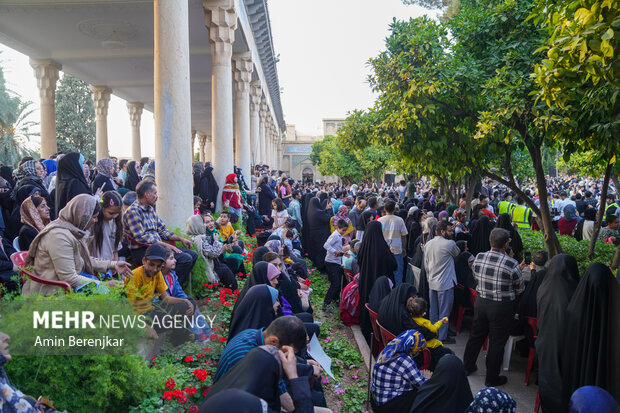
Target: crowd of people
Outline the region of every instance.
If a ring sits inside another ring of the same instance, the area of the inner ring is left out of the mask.
[[[233,309],[226,346],[201,411],[217,411],[224,406],[245,411],[322,411],[327,405],[321,382],[322,368],[308,353],[309,338],[322,333],[310,300],[307,259],[330,281],[320,310],[327,315],[337,312],[347,326],[358,322],[377,359],[371,372],[371,402],[374,412],[515,412],[516,400],[497,388],[508,381],[499,371],[509,335],[525,334],[524,349],[537,348],[541,406],[544,412],[582,411],[593,399],[607,401],[597,412],[612,411],[615,401],[608,393],[615,375],[611,360],[611,306],[617,283],[608,265],[592,263],[580,278],[575,258],[564,254],[549,259],[545,251],[526,251],[518,231],[538,228],[523,200],[491,181],[480,182],[471,200],[464,194],[457,204],[449,204],[429,180],[411,178],[392,186],[385,183],[341,185],[295,181],[265,165],[254,166],[249,183],[235,166],[220,189],[210,164],[193,164],[194,214],[187,219],[183,237],[172,232],[158,215],[154,161],[99,160],[95,168],[75,151],[44,160],[24,158],[16,169],[0,167],[0,230],[3,234],[0,279],[5,293],[56,295],[60,287],[27,280],[21,285],[15,276],[18,270],[9,257],[17,250],[27,251],[25,261],[39,278],[66,283],[75,293],[106,294],[110,287],[123,286],[137,313],[151,317],[172,314],[202,317],[191,291],[191,272],[197,260],[204,260],[207,281],[240,292]],[[606,204],[604,225],[597,239],[618,246],[620,205],[613,194],[600,200],[600,182],[567,178],[550,180],[550,204],[559,232],[583,240],[593,236],[588,222],[600,201]],[[456,343],[449,319],[458,306],[473,308],[472,332],[461,360],[449,346]],[[179,328],[149,330],[149,338],[169,337],[172,344],[209,340],[210,328],[195,322],[190,329]],[[477,370],[478,355],[488,339],[485,388],[473,396],[466,376]],[[375,348],[370,308],[380,325],[396,337],[383,348]],[[255,235],[259,244],[252,256],[252,268],[248,275],[242,256],[248,253],[241,234]],[[13,390],[11,399],[1,392],[0,403],[15,406],[23,400],[0,369],[0,385]],[[4,336],[0,336],[0,365],[11,360]],[[538,319],[538,331],[528,329],[527,318]],[[537,203],[534,189],[524,191]],[[237,273],[246,281],[239,287]]]

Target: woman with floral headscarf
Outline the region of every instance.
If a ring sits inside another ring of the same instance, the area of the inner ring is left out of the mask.
[[[240,191],[239,186],[237,182],[237,175],[233,173],[226,176],[226,183],[223,189],[222,194],[222,199],[224,206],[228,205],[229,211],[236,213],[239,218],[241,218],[242,200]]]
[[[486,413],[490,412],[495,413],[515,413],[517,409],[517,403],[510,395],[503,391],[493,387],[489,387],[479,390],[473,401],[464,413]]]
[[[388,343],[378,357],[372,373],[371,391],[372,397],[371,401],[373,409],[376,413],[388,413],[409,412],[417,393],[417,389],[425,383],[430,377],[430,371],[421,372],[413,359],[426,347],[426,341],[423,335],[415,330],[407,330]]]
[[[97,174],[93,180],[92,189],[92,193],[95,194],[99,190],[102,192],[112,191],[117,189],[117,185],[115,184],[113,179],[113,175],[115,168],[113,160],[109,158],[102,158],[97,163],[96,170]]]
[[[49,199],[49,194],[42,181],[45,175],[45,171],[44,168],[40,162],[30,160],[22,163],[19,167],[15,175],[16,177],[16,183],[13,192],[13,198],[19,206],[28,196],[32,195],[36,192],[47,200]]]
[[[337,209],[337,214],[330,219],[330,232],[334,232],[336,228],[336,223],[341,219],[347,222],[348,226],[347,230],[342,237],[343,237],[348,245],[351,239],[355,234],[355,229],[352,224],[348,214],[349,211],[347,206],[342,205]]]
[[[45,199],[39,196],[34,195],[27,198],[22,204],[20,208],[21,222],[24,224],[20,230],[18,239],[20,250],[23,251],[28,250],[30,245],[39,232],[50,222],[50,209]]]
[[[100,284],[94,275],[99,272],[105,272],[109,269],[131,276],[129,265],[125,262],[104,260],[93,258],[89,255],[87,244],[90,228],[94,223],[101,207],[94,197],[86,194],[80,194],[72,199],[59,213],[59,217],[44,228],[31,243],[26,259],[26,265],[34,265],[34,272],[39,276],[49,280],[64,281],[68,283],[75,289],[90,283]],[[54,294],[60,287],[46,285],[27,280],[22,289],[22,295],[39,294],[47,296]],[[114,281],[109,281],[108,285],[114,285]]]

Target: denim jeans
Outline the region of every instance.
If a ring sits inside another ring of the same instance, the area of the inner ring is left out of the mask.
[[[403,267],[404,269],[403,257],[402,253],[400,254],[394,254],[397,264],[397,268],[394,272],[394,286],[395,288],[402,284],[403,278]]]
[[[430,300],[430,321],[434,323],[443,318],[449,316],[453,304],[454,296],[454,287],[443,291],[429,290]],[[448,331],[448,324],[444,324],[438,331],[438,338],[441,342],[446,339]]]

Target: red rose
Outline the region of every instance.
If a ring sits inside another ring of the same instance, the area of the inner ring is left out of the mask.
[[[216,340],[219,342],[226,342],[226,337],[220,337]]]
[[[196,387],[192,386],[191,388],[185,388],[184,391],[187,395],[191,396],[195,394],[197,391]]]
[[[185,362],[193,362],[194,360],[195,359],[191,356],[186,356],[184,359]]]
[[[210,340],[215,340],[219,337],[215,334],[211,334],[209,337]]]
[[[175,381],[171,378],[170,378],[165,382],[165,386],[169,389],[173,389],[175,386]]]
[[[208,284],[205,286],[209,289],[212,289],[213,287],[213,285],[212,284]]]

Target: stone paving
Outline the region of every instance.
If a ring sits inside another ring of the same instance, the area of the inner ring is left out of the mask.
[[[530,378],[530,385],[526,387],[524,383],[527,358],[521,357],[517,351],[513,351],[509,367],[510,371],[503,371],[501,374],[508,376],[508,384],[498,387],[510,394],[517,402],[517,413],[529,413],[534,412],[534,408],[537,389],[536,381],[537,375],[537,371],[535,366]],[[486,351],[481,351],[477,364],[478,370],[469,377],[470,386],[473,394],[485,387],[484,385],[486,368],[485,363]],[[464,351],[469,335],[469,330],[464,327],[456,338],[457,343],[446,346],[453,350],[458,357],[462,359]],[[352,329],[360,350],[368,367],[369,349],[365,342],[358,326],[354,325]]]

